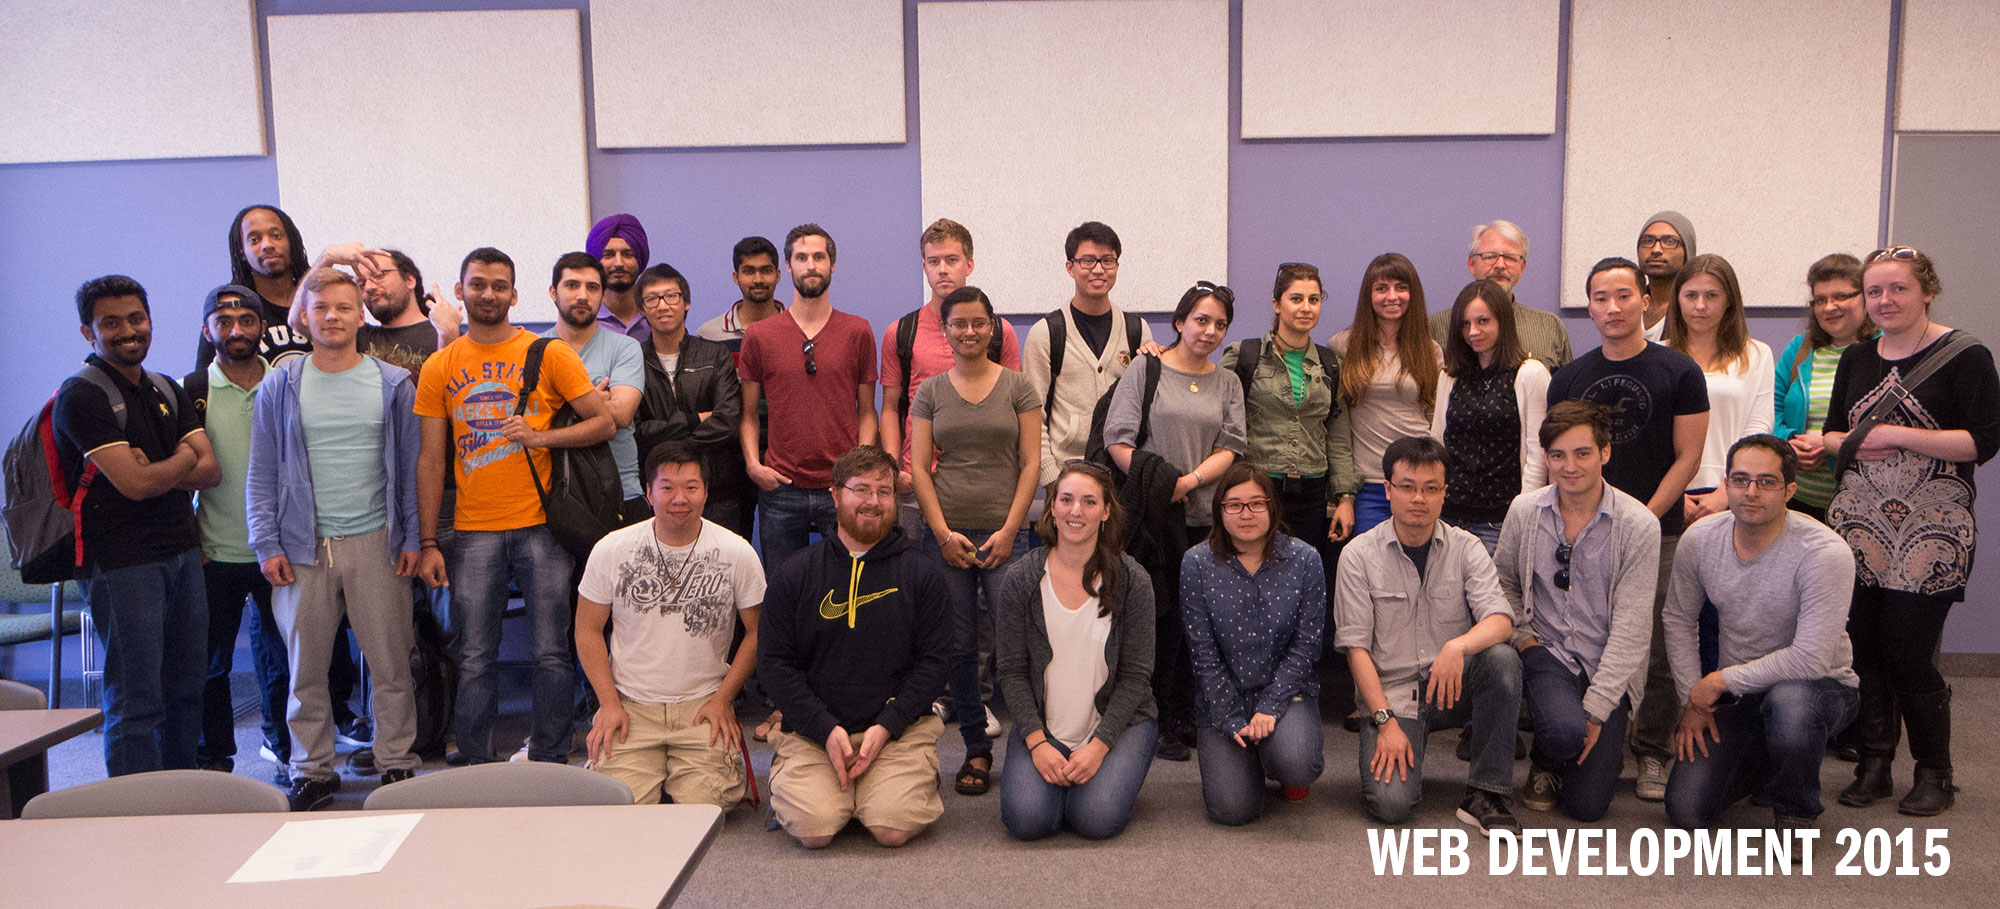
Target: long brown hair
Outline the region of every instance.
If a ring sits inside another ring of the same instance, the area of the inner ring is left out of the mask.
[[[1059,539],[1053,512],[1059,486],[1066,476],[1081,475],[1095,482],[1107,509],[1107,517],[1100,527],[1094,549],[1083,569],[1082,584],[1086,592],[1099,599],[1099,617],[1109,616],[1114,612],[1121,593],[1123,543],[1125,532],[1125,511],[1116,496],[1111,475],[1105,467],[1089,461],[1074,459],[1063,464],[1056,478],[1046,486],[1044,513],[1034,526],[1052,553]]]
[[[1456,378],[1463,378],[1479,370],[1478,356],[1464,336],[1469,305],[1476,300],[1486,303],[1495,320],[1498,335],[1493,350],[1495,366],[1505,370],[1517,368],[1525,358],[1519,339],[1511,293],[1498,283],[1487,279],[1479,279],[1470,283],[1459,293],[1450,313],[1450,327],[1444,347],[1444,371]]]
[[[1698,276],[1709,275],[1717,280],[1727,301],[1726,308],[1716,329],[1716,351],[1711,362],[1699,364],[1704,370],[1725,371],[1746,360],[1748,343],[1747,321],[1740,286],[1733,268],[1722,256],[1704,253],[1687,261],[1674,279],[1672,304],[1668,311],[1665,338],[1670,347],[1683,353],[1688,353],[1689,328],[1678,303],[1679,294],[1686,283]]]
[[[1211,524],[1208,541],[1216,561],[1220,563],[1240,554],[1224,523],[1223,499],[1229,490],[1245,483],[1254,484],[1267,499],[1266,513],[1270,521],[1261,543],[1261,558],[1267,562],[1274,556],[1277,535],[1285,530],[1282,519],[1282,501],[1270,476],[1246,461],[1239,460],[1226,470],[1217,484],[1211,505]]]
[[[1410,302],[1398,325],[1396,344],[1401,368],[1418,386],[1420,406],[1427,412],[1434,407],[1440,368],[1438,351],[1429,331],[1422,287],[1414,265],[1402,254],[1390,252],[1375,257],[1368,266],[1360,286],[1356,312],[1342,356],[1340,395],[1342,403],[1351,408],[1357,406],[1365,399],[1378,365],[1379,327],[1371,301],[1373,285],[1380,280],[1400,280],[1410,287]]]
[[[1324,289],[1319,270],[1309,263],[1295,262],[1285,262],[1278,267],[1273,295],[1274,303],[1282,300],[1292,284],[1307,280],[1321,288],[1322,298],[1322,317],[1324,313]],[[1274,306],[1272,331],[1277,332],[1279,318]]]

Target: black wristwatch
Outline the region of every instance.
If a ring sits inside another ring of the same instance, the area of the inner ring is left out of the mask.
[[[1373,712],[1371,719],[1372,725],[1378,728],[1388,723],[1396,717],[1393,711],[1387,708],[1383,708]]]

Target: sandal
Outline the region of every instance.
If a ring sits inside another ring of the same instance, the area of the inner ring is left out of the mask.
[[[966,759],[958,770],[956,776],[955,791],[962,795],[973,796],[982,795],[989,791],[990,785],[991,758],[987,756],[974,756]],[[984,768],[978,767],[973,764],[975,760],[987,761],[988,767]]]
[[[766,742],[770,733],[780,729],[782,720],[782,712],[774,710],[765,720],[754,727],[752,736],[755,741]]]

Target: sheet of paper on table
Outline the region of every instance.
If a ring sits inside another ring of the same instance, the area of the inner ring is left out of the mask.
[[[360,817],[287,822],[229,878],[228,883],[264,882],[379,873],[422,817],[421,813],[395,814],[367,813]]]

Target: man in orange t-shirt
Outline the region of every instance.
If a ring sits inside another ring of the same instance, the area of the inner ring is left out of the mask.
[[[572,612],[571,559],[550,533],[529,465],[547,477],[550,465],[547,447],[583,447],[610,439],[615,431],[605,392],[593,386],[579,356],[566,344],[546,345],[538,384],[523,414],[515,414],[528,350],[537,336],[508,322],[517,298],[514,263],[498,249],[483,246],[467,255],[454,291],[466,308],[468,332],[430,357],[423,371],[414,409],[421,421],[422,440],[418,472],[419,521],[422,535],[419,576],[434,587],[447,583],[447,572],[459,581],[449,606],[459,681],[453,728],[458,748],[453,764],[496,761],[491,735],[497,711],[496,664],[510,579],[520,589],[533,629],[532,729],[527,748],[529,760],[567,762],[571,738],[573,666],[569,651]],[[455,538],[446,554],[436,540],[447,465],[456,470]],[[551,430],[551,417],[567,402],[582,419],[572,426]]]

